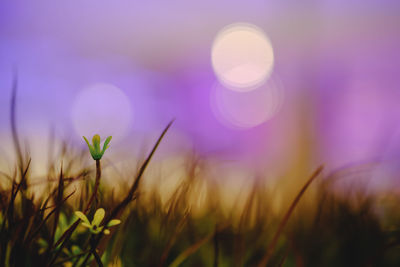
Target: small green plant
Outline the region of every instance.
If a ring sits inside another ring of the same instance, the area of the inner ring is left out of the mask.
[[[92,139],[92,146],[89,142],[88,140],[84,135],[83,137],[87,144],[92,157],[95,160],[100,160],[104,154],[106,149],[110,146],[108,145],[112,138],[112,136],[107,137],[107,138],[104,143],[102,151],[100,148],[100,136],[97,134],[95,134]]]
[[[100,226],[100,224],[103,220],[105,215],[105,210],[102,208],[98,208],[100,209],[97,209],[94,215],[93,219],[91,223],[90,222],[85,214],[79,211],[76,211],[75,214],[78,217],[82,220],[82,225],[86,227],[94,234],[98,234],[102,231],[104,227],[107,228],[114,226],[115,226],[121,223],[121,221],[117,219],[113,219],[108,222],[106,226]],[[106,229],[102,232],[107,235],[111,232],[107,229]]]
[[[92,224],[90,223],[85,214],[92,208],[93,204],[96,210],[99,200],[98,199],[98,189],[100,184],[101,174],[101,169],[100,160],[109,146],[112,136],[110,136],[105,140],[102,151],[100,148],[100,136],[97,134],[95,134],[92,139],[92,143],[91,145],[85,136],[83,137],[87,144],[92,157],[96,163],[96,175],[94,188],[86,207],[83,212],[76,213],[80,219],[84,221],[83,225],[88,226],[92,233],[97,234],[101,232],[108,234],[110,230],[106,229],[102,232],[103,228],[102,226],[99,231],[97,231],[100,223],[103,219],[105,214],[104,209],[98,209],[95,214]],[[70,226],[58,240],[55,245],[60,245],[61,250],[58,250],[55,255],[50,262],[50,265],[53,264],[58,257],[60,252],[65,246],[67,242],[71,237],[75,230],[79,224],[79,219],[75,221],[75,223]],[[89,259],[87,257],[86,261]]]
[[[95,206],[97,206],[98,198],[97,199],[98,188],[100,183],[101,175],[101,171],[100,160],[104,154],[106,149],[109,147],[109,142],[111,141],[112,137],[112,136],[107,137],[107,138],[104,143],[103,148],[104,149],[100,150],[100,136],[97,134],[95,134],[92,139],[93,144],[92,145],[88,142],[87,138],[83,136],[89,148],[92,157],[96,162],[96,176],[94,190],[92,195],[89,201],[86,209],[85,212],[87,212],[91,206],[94,198],[96,201]]]

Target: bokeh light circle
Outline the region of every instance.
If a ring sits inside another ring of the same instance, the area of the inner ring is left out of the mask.
[[[100,134],[103,140],[104,137],[112,135],[114,140],[119,139],[126,135],[127,131],[129,128],[133,117],[132,110],[129,99],[120,89],[113,85],[104,83],[98,83],[90,86],[81,91],[77,97],[72,107],[71,115],[73,124],[76,131],[80,136],[90,136],[90,138],[95,134]]]
[[[213,69],[220,82],[230,89],[238,91],[249,91],[262,84],[270,75],[272,71],[274,63],[274,55],[272,46],[270,40],[262,30],[255,25],[243,23],[235,23],[223,28],[217,35],[212,45],[211,58]]]
[[[215,116],[222,124],[230,128],[239,129],[247,129],[252,128],[264,123],[274,117],[280,109],[283,102],[284,95],[282,87],[278,81],[270,79],[266,84],[254,90],[247,92],[239,92],[228,89],[220,83],[216,83],[211,94],[211,106]]]

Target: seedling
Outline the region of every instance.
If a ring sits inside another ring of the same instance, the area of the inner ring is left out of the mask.
[[[117,219],[114,219],[110,220],[106,226],[100,226],[100,224],[103,220],[105,215],[105,210],[102,208],[98,208],[100,209],[97,209],[94,215],[93,219],[91,223],[90,222],[85,214],[79,211],[75,211],[75,215],[81,219],[82,221],[81,225],[88,228],[93,234],[98,234],[102,231],[104,227],[107,228],[114,226],[115,226],[121,223],[121,221]],[[102,232],[107,235],[111,232],[107,229],[106,229]]]
[[[112,136],[110,136],[105,140],[102,151],[101,149],[100,151],[100,136],[97,134],[95,134],[92,139],[92,146],[89,142],[88,140],[84,135],[83,137],[87,144],[92,157],[96,161],[101,159],[104,154],[105,150],[110,146],[108,145],[112,138]]]

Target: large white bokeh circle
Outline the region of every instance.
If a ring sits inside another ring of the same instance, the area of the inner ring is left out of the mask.
[[[217,35],[213,43],[211,54],[211,60],[214,71],[220,82],[230,89],[240,91],[248,91],[253,89],[263,83],[270,76],[274,63],[274,55],[272,46],[270,41],[264,32],[255,25],[242,23],[235,23],[223,28]]]
[[[86,136],[91,138],[95,134],[99,134],[102,139],[111,135],[115,139],[119,139],[126,135],[132,121],[133,114],[129,99],[120,89],[113,85],[104,83],[97,83],[99,84],[94,84],[82,90],[77,96],[73,105],[71,115],[73,124],[76,131],[80,136]]]

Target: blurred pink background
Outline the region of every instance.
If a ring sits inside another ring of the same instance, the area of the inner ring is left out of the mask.
[[[114,149],[136,154],[143,143],[150,145],[168,122],[175,117],[175,124],[161,149],[165,155],[194,151],[202,156],[242,163],[257,167],[284,166],[299,162],[308,166],[324,163],[333,169],[350,163],[381,160],[397,163],[400,159],[400,34],[400,1],[220,1],[83,1],[8,1],[0,4],[0,121],[1,149],[6,150],[10,147],[9,106],[13,69],[18,70],[18,121],[20,134],[27,140],[46,140],[52,126],[58,137],[69,140],[82,147],[81,133],[76,131],[72,110],[81,92],[94,84],[105,83],[120,88],[130,104],[129,117],[118,102],[108,108],[121,119],[104,119],[105,124],[124,120],[123,133],[108,133],[117,136],[113,140]],[[282,91],[283,97],[278,110],[271,118],[253,127],[239,128],[220,118],[214,112],[211,99],[218,80],[211,64],[211,49],[217,35],[225,26],[239,22],[251,23],[262,30],[271,42],[274,53],[274,63],[271,75],[265,83],[274,81]],[[101,109],[102,100],[98,100],[94,105]]]

